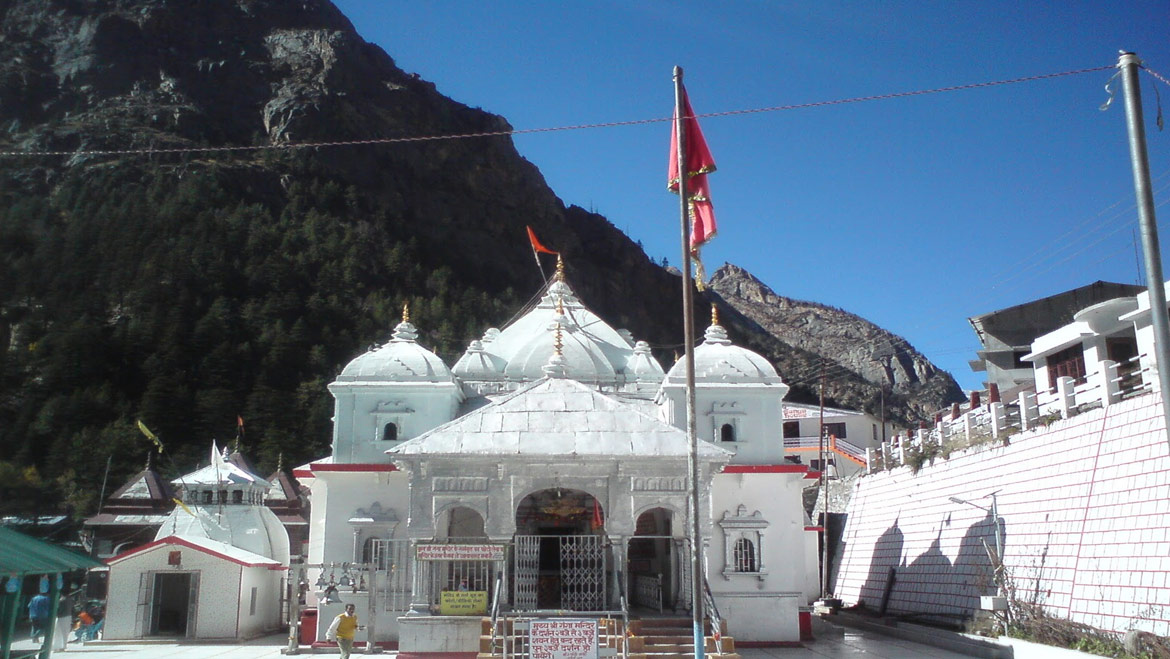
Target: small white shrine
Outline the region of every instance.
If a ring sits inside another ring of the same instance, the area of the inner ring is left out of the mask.
[[[495,604],[503,611],[617,611],[624,598],[634,612],[688,614],[694,587],[706,588],[738,640],[799,641],[798,611],[817,597],[817,535],[802,507],[801,492],[812,476],[806,466],[785,460],[782,402],[788,388],[763,356],[733,345],[715,317],[695,353],[700,511],[707,586],[692,584],[688,538],[688,454],[683,363],[664,373],[647,344],[605,323],[577,300],[558,263],[558,273],[539,302],[504,329],[488,329],[451,368],[416,342],[417,332],[405,312],[390,341],[352,360],[329,387],[336,400],[332,454],[293,472],[313,493],[307,570],[302,577],[309,605],[318,604],[318,638],[343,603],[354,603],[367,628],[356,640],[396,641],[403,627],[399,619],[482,613]]]
[[[132,639],[148,637],[172,637],[194,639],[244,639],[275,631],[283,622],[281,614],[282,589],[289,563],[289,540],[284,526],[263,501],[272,484],[227,459],[213,443],[210,464],[171,482],[181,501],[162,524],[153,542],[109,558],[109,589],[103,639]]]

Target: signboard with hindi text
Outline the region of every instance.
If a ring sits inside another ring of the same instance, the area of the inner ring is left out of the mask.
[[[487,591],[442,591],[440,595],[440,615],[458,616],[463,615],[473,615],[482,616],[487,614],[488,596]]]
[[[504,545],[492,544],[418,544],[417,549],[417,560],[427,561],[504,561],[505,551]]]
[[[599,654],[598,647],[598,624],[596,620],[580,619],[541,619],[530,622],[530,659],[597,659]]]

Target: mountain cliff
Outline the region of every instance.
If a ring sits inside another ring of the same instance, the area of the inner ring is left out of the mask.
[[[847,373],[889,392],[905,396],[908,404],[921,418],[928,418],[944,403],[963,400],[963,393],[951,376],[936,367],[905,340],[852,313],[834,307],[780,296],[744,269],[731,264],[725,264],[714,273],[709,283],[710,289],[728,305],[755,323],[765,332],[792,347],[822,356],[826,363],[826,379],[839,383],[848,381],[839,377]],[[863,403],[858,406],[858,393],[865,399],[869,391],[854,392],[836,391],[839,384],[829,387],[836,399],[851,402],[853,407],[868,407]],[[804,370],[803,380],[807,382],[819,379],[820,365],[812,365]]]
[[[369,143],[374,140],[506,132],[506,119],[447,99],[432,84],[398,68],[388,54],[361,39],[343,14],[325,0],[15,0],[0,5],[0,316],[0,465],[39,468],[44,483],[80,510],[92,509],[109,458],[111,483],[136,470],[148,445],[134,427],[140,418],[164,441],[163,469],[175,474],[203,457],[210,439],[239,439],[263,470],[327,454],[333,403],[325,387],[344,364],[373,341],[384,341],[407,302],[423,343],[450,362],[487,327],[504,324],[543,283],[525,238],[525,224],[566,257],[568,277],[584,302],[613,324],[656,346],[663,365],[681,345],[679,283],[602,216],[562,203],[507,136]],[[735,340],[772,358],[782,374],[802,372],[819,358],[808,348],[768,333],[754,316],[729,309],[725,322]],[[856,372],[833,378],[841,403],[877,410],[878,390]],[[908,420],[927,407],[896,392],[886,400],[890,417]],[[797,385],[792,396],[811,398],[811,387]]]

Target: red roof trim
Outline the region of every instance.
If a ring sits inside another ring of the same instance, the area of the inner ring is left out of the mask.
[[[821,532],[825,529],[821,526],[805,526],[804,529],[806,531]]]
[[[293,475],[297,478],[313,478],[313,474],[311,470],[304,470],[298,469],[293,471]]]
[[[312,463],[309,468],[314,472],[390,472],[397,471],[397,467],[392,464],[380,464],[358,463],[341,464],[325,463]]]
[[[168,536],[142,546],[131,549],[118,555],[105,560],[106,565],[112,565],[132,556],[162,545],[179,545],[247,567],[262,567],[272,570],[287,570],[288,568],[278,563],[274,565],[265,563],[249,563],[198,545],[177,536]]]
[[[806,473],[809,469],[807,465],[787,464],[780,464],[776,465],[728,465],[723,469],[723,473]]]

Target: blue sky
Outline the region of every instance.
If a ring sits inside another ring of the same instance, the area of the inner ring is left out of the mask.
[[[966,318],[1096,281],[1138,282],[1137,223],[1120,83],[1113,108],[1101,113],[1111,70],[1024,83],[879,101],[704,119],[701,123],[720,170],[710,178],[720,233],[703,252],[709,271],[727,261],[746,268],[781,295],[842,307],[904,337],[969,390],[982,381],[966,364],[979,346]],[[1120,49],[1136,52],[1150,69],[1170,79],[1170,0],[1122,2],[897,2],[709,2],[650,0],[575,2],[336,1],[363,37],[385,49],[402,69],[435,83],[441,94],[503,116],[518,130],[669,117],[673,104],[672,66],[681,65],[695,110],[701,114],[801,104],[980,83],[1114,65]],[[514,140],[521,154],[536,165],[562,201],[602,213],[656,258],[679,264],[677,200],[664,190],[669,124],[655,124],[519,135]],[[1156,85],[1170,114],[1170,88],[1144,72],[1141,78],[1156,202],[1170,200],[1170,135],[1155,128]],[[1164,243],[1170,206],[1158,208]]]

